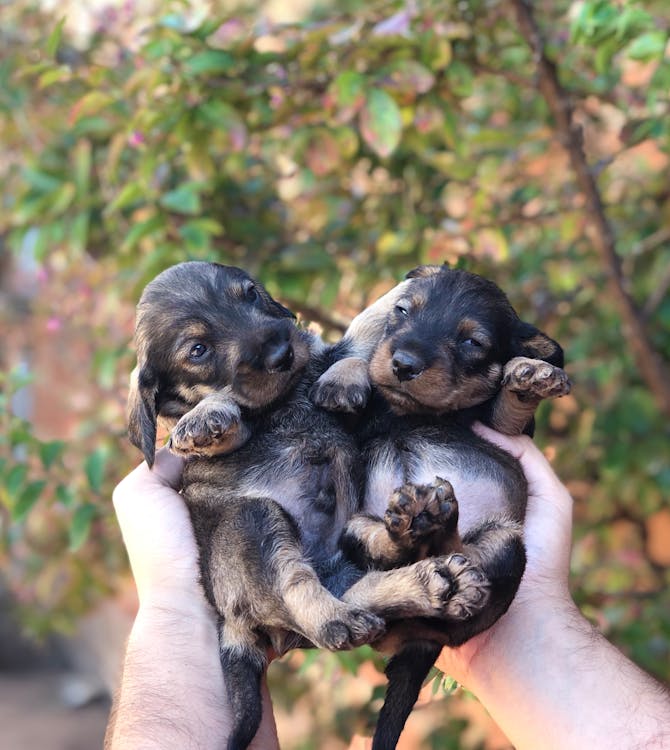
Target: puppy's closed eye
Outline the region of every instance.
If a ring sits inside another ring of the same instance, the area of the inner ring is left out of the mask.
[[[196,363],[201,362],[210,354],[210,348],[205,344],[201,342],[197,342],[190,349],[188,355],[189,360]]]

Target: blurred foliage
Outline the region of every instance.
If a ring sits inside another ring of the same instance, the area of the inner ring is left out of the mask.
[[[537,434],[576,497],[575,597],[621,649],[663,679],[670,679],[669,561],[649,546],[670,493],[669,422],[637,371],[615,301],[602,291],[609,272],[592,246],[592,228],[561,143],[536,85],[535,62],[515,23],[512,6],[503,0],[372,2],[318,6],[303,24],[274,24],[255,8],[226,10],[226,4],[157,3],[155,11],[142,11],[131,2],[97,13],[91,34],[82,39],[63,20],[20,0],[0,5],[0,234],[5,252],[30,261],[47,282],[30,302],[31,313],[47,322],[60,308],[59,291],[73,304],[81,283],[100,301],[89,321],[79,309],[77,328],[90,344],[95,399],[82,416],[81,441],[41,441],[30,423],[13,416],[10,401],[22,375],[4,376],[0,560],[34,630],[61,626],[112,585],[122,557],[108,502],[112,487],[136,458],[123,442],[122,386],[128,376],[132,307],[143,285],[162,268],[191,257],[242,265],[332,338],[355,313],[418,263],[447,261],[490,276],[505,289],[518,312],[564,344],[574,395],[542,408]],[[670,194],[667,177],[670,154],[670,11],[662,0],[539,0],[532,5],[563,85],[571,95],[587,154],[613,228],[627,284],[660,358],[670,360]],[[48,568],[59,583],[36,585]]]

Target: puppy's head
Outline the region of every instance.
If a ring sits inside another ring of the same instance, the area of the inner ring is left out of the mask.
[[[422,266],[409,273],[404,284],[405,292],[388,315],[385,334],[372,357],[369,376],[396,413],[445,413],[475,406],[491,398],[499,389],[504,365],[512,358],[518,356],[541,359],[558,366],[563,366],[563,352],[558,344],[533,326],[520,320],[502,291],[492,282],[472,273],[435,266]]]
[[[169,268],[148,284],[141,297],[137,310],[135,340],[137,352],[137,366],[132,375],[128,406],[129,438],[143,453],[150,466],[153,462],[158,418],[175,421],[209,394],[228,386],[237,403],[252,409],[263,409],[283,396],[293,385],[309,359],[308,338],[295,326],[292,313],[270,297],[266,290],[240,269],[207,262],[187,262]]]

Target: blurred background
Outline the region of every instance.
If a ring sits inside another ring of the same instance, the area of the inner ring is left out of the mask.
[[[352,317],[419,263],[449,263],[491,276],[507,293],[519,313],[562,343],[574,392],[540,409],[537,437],[577,501],[571,588],[584,613],[622,650],[664,682],[670,680],[670,171],[670,10],[663,0],[537,0],[529,13],[518,0],[290,2],[99,2],[10,0],[0,2],[0,303],[2,322],[0,421],[0,746],[57,750],[100,747],[124,641],[137,604],[110,502],[112,488],[140,458],[125,437],[124,417],[135,303],[144,284],[164,267],[188,259],[208,259],[243,266],[325,337],[335,340]],[[355,735],[369,735],[383,688],[382,661],[367,650],[339,656],[306,652],[289,656],[270,670],[283,746],[290,750],[343,750]],[[403,748],[501,749],[510,746],[475,700],[439,673],[426,688],[405,733]]]

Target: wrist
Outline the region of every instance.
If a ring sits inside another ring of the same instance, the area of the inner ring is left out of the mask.
[[[522,587],[509,609],[491,628],[455,650],[446,649],[441,663],[437,665],[478,696],[491,688],[498,675],[506,675],[505,679],[511,679],[510,675],[519,675],[537,670],[541,675],[546,657],[562,639],[567,627],[592,632],[592,628],[574,603],[567,590],[556,589],[540,594],[532,591],[525,591]]]
[[[215,628],[216,622],[214,610],[196,588],[194,592],[174,590],[156,590],[140,596],[136,621],[152,625],[158,628],[163,627],[175,628],[183,625],[186,629],[198,623]]]

